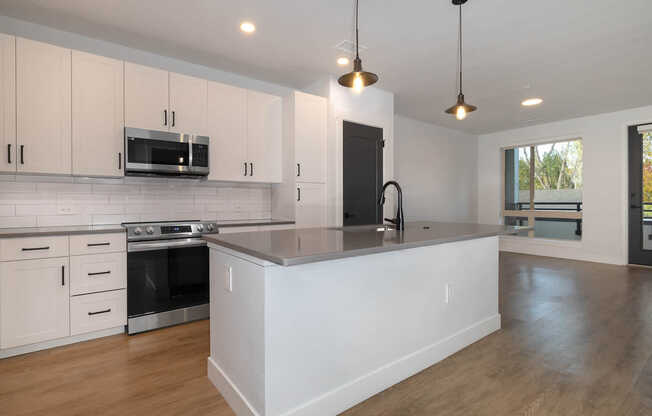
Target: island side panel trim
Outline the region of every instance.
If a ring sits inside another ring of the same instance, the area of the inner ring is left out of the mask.
[[[498,312],[498,236],[289,267],[268,268],[266,277],[268,281],[266,318],[268,368],[267,381],[268,415],[325,415],[338,413],[433,364],[500,328],[500,316]],[[448,303],[444,302],[447,282],[453,289]]]

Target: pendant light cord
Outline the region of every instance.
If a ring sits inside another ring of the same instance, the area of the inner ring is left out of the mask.
[[[462,6],[460,3],[459,7],[459,26],[458,37],[459,45],[458,43],[459,57],[459,94],[463,94],[463,77],[462,75],[463,69],[462,36]]]
[[[356,58],[359,58],[359,49],[358,30],[358,16],[359,4],[359,0],[356,0],[355,5],[356,3],[355,20],[355,25],[356,47]]]

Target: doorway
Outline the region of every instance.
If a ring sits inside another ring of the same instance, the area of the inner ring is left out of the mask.
[[[380,190],[383,184],[383,129],[355,123],[343,121],[343,226],[355,225],[378,224],[382,223],[382,206],[377,203]]]
[[[630,126],[628,133],[628,152],[629,206],[628,231],[629,253],[628,259],[630,264],[635,264],[652,266],[652,124]]]

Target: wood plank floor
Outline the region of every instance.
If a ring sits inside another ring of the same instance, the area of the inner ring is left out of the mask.
[[[501,257],[501,306],[503,329],[345,412],[345,416],[380,415],[616,415],[633,416],[652,415],[652,270],[613,266],[503,253]],[[207,320],[130,337],[120,335],[7,359],[0,361],[0,415],[233,415],[232,411],[206,378],[206,358],[210,349]]]

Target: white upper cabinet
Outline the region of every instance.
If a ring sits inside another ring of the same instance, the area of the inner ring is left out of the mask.
[[[250,167],[249,180],[256,182],[264,182],[273,183],[282,181],[282,101],[280,97],[272,95],[248,90],[247,95],[247,150]]]
[[[126,62],[124,66],[125,70],[125,126],[150,130],[168,130],[172,116],[169,111],[169,82],[168,71]]]
[[[296,171],[296,182],[303,182],[326,183],[326,148],[327,126],[327,100],[322,97],[298,92],[294,92],[294,111],[293,115]]]
[[[0,348],[4,349],[64,337],[70,335],[69,322],[69,306],[70,302],[69,285],[68,257],[59,258],[17,261],[0,263]]]
[[[72,55],[72,158],[73,162],[72,171],[73,175],[104,176],[123,176],[124,110],[124,62],[73,50]]]
[[[245,181],[245,162],[248,174],[247,147],[247,90],[214,82],[208,82],[207,119],[207,131],[210,141],[210,153],[209,157],[210,169],[209,180],[235,181]]]
[[[15,100],[16,96],[15,91],[15,37],[2,34],[0,34],[0,172],[16,172],[16,104]]]
[[[16,44],[17,148],[17,172],[71,174],[71,50],[21,38],[16,38]]]
[[[207,80],[192,77],[175,73],[169,73],[169,107],[170,113],[169,130],[180,133],[202,135],[206,135]]]

